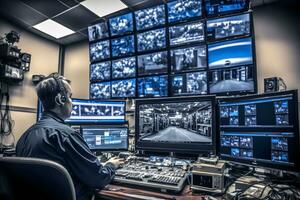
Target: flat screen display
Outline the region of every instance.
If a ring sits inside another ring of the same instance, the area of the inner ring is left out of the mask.
[[[222,39],[230,38],[239,36],[250,35],[251,32],[250,27],[251,27],[250,20],[250,15],[251,14],[247,13],[246,14],[238,15],[227,17],[210,20],[207,21],[207,40],[211,42],[214,41]]]
[[[135,12],[136,28],[138,31],[155,27],[166,24],[165,23],[165,6],[163,5],[159,5],[154,7],[143,9],[144,10],[139,10]]]
[[[250,38],[242,38],[244,39],[240,39],[223,42],[208,45],[208,65],[210,69],[227,68],[242,65],[249,65],[253,64],[253,58],[252,39]]]
[[[128,33],[132,33],[133,31],[133,17],[132,13],[128,13],[128,14],[123,15],[112,18],[109,19],[109,23],[111,36],[122,35]]]
[[[90,86],[90,98],[93,99],[109,99],[111,96],[111,83],[109,82],[102,82],[100,83],[91,83]]]
[[[97,24],[96,24],[88,27],[88,33],[90,43],[92,41],[93,41],[106,38],[109,37],[108,27],[106,22],[102,22]]]
[[[207,67],[207,63],[206,46],[202,45],[204,46],[197,46],[193,47],[183,48],[172,50],[170,51],[171,57],[171,71],[174,72],[192,71],[195,70],[204,69]]]
[[[161,29],[152,30],[137,34],[137,41],[138,51],[140,52],[144,51],[148,51],[152,50],[161,49],[166,47],[166,35],[165,28],[161,28]]]
[[[167,4],[168,10],[168,19],[169,23],[178,22],[178,21],[182,21],[196,17],[198,17],[202,16],[202,0],[178,0],[176,1],[172,1]]]
[[[199,22],[188,23],[190,24],[179,25],[173,26],[169,28],[169,33],[170,45],[173,46],[191,43],[198,42],[203,42],[205,38],[204,37],[205,32],[204,31],[204,25],[203,23],[198,21]]]
[[[126,36],[124,37],[118,38],[111,40],[112,50],[112,57],[119,57],[128,55],[132,55],[135,51],[134,45],[135,47],[134,36],[132,35],[128,36]]]
[[[90,66],[90,80],[93,81],[97,81],[110,80],[111,69],[110,71],[111,62],[109,61],[105,62],[104,62],[92,64]]]
[[[160,52],[154,53],[138,56],[138,74],[139,76],[155,74],[167,73],[168,69],[168,62],[167,55],[167,51],[162,51],[164,52]]]
[[[128,80],[124,80],[112,81],[112,98],[122,98],[135,97],[136,95],[136,79],[126,79]]]
[[[103,60],[110,58],[110,44],[109,40],[104,40],[106,41],[100,41],[95,43],[91,43],[89,48],[90,56],[90,61],[93,62]]]
[[[217,0],[205,0],[206,13],[208,16],[212,16],[225,14],[237,12],[244,11],[249,9],[249,0],[221,0],[223,1]]]
[[[203,72],[196,72],[181,74],[177,74],[172,76],[172,95],[174,96],[200,94],[207,94],[207,72],[205,71]]]
[[[135,77],[136,71],[136,58],[134,57],[128,57],[130,58],[125,58],[112,61],[112,77],[113,79],[126,78]]]
[[[139,78],[138,81],[138,96],[141,97],[161,97],[168,96],[168,76],[164,75],[160,75],[162,76],[155,76]]]

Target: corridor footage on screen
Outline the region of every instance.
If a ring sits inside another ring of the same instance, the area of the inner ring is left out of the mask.
[[[176,143],[204,143],[208,144],[212,143],[212,107],[211,102],[205,101],[201,102],[183,102],[179,104],[177,103],[152,104],[140,105],[139,110],[139,141],[155,142]]]

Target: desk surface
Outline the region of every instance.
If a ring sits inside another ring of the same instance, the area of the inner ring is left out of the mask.
[[[145,190],[116,185],[108,185],[107,188],[109,189],[105,189],[99,192],[99,196],[104,199],[119,199],[124,200],[122,199],[143,200],[159,200],[163,199],[170,200],[201,200],[203,196],[203,194],[193,193],[189,186],[187,186],[178,194],[171,194],[159,192]]]

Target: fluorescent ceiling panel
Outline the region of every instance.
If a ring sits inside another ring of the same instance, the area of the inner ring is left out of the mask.
[[[94,13],[100,17],[103,17],[107,15],[123,9],[127,7],[124,3],[119,0],[86,0],[82,2],[81,3],[81,4]]]
[[[68,28],[50,19],[49,19],[33,26],[36,29],[51,36],[56,38],[57,39],[61,38],[68,35],[75,33],[75,32]]]

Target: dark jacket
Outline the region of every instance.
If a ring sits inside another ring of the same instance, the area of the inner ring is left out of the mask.
[[[43,113],[41,120],[31,127],[22,135],[17,144],[16,151],[17,156],[22,157],[32,157],[52,160],[64,166],[68,171],[72,177],[76,192],[77,200],[84,200],[91,199],[93,193],[93,189],[101,189],[111,181],[114,176],[115,171],[114,166],[110,164],[103,166],[101,165],[96,156],[94,156],[80,134],[63,122],[63,120],[51,112]]]

